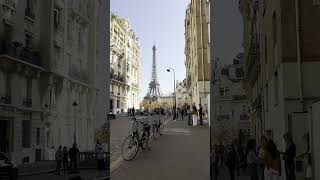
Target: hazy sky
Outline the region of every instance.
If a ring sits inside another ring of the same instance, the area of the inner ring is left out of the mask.
[[[182,81],[185,77],[185,67],[184,62],[185,58],[184,51],[184,27],[185,11],[191,0],[111,0],[111,11],[116,12],[119,16],[129,18],[132,28],[140,39],[140,45],[142,58],[141,71],[141,99],[146,95],[149,83],[151,79],[152,59],[152,47],[155,40],[157,51],[158,75],[161,91],[164,94],[173,92],[173,73],[169,73],[165,70],[170,67],[176,69],[176,80]],[[214,0],[214,16],[211,20],[215,26],[213,30],[214,34],[213,38],[214,48],[214,58],[218,57],[225,63],[232,63],[233,58],[242,51],[242,20],[241,15],[238,9],[238,0]]]
[[[116,12],[119,16],[128,18],[134,31],[135,31],[140,40],[140,44],[142,60],[141,69],[141,99],[146,95],[149,83],[151,79],[152,61],[152,48],[154,41],[156,42],[157,52],[158,78],[160,85],[160,89],[163,94],[172,93],[173,91],[173,74],[166,71],[167,68],[174,68],[176,72],[176,80],[182,81],[185,77],[184,54],[184,27],[185,11],[190,0],[115,0],[111,0],[111,11]]]
[[[214,0],[214,16],[211,20],[213,23],[213,33],[214,31],[213,39],[213,43],[214,48],[213,53],[214,58],[219,57],[222,62],[226,64],[232,63],[233,58],[239,53],[243,51],[242,44],[243,30],[242,17],[239,11],[239,7],[238,2],[240,0]]]

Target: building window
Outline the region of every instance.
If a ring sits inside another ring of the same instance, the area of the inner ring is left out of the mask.
[[[278,72],[275,72],[274,77],[274,92],[275,100],[275,104],[276,106],[279,102],[279,96],[278,81]]]
[[[30,148],[31,146],[31,119],[29,120],[22,120],[22,144],[23,148]]]
[[[57,7],[55,7],[54,10],[54,28],[57,30],[61,30],[61,9]]]
[[[274,12],[273,15],[273,42],[274,48],[276,46],[277,40],[277,19],[276,12]]]
[[[117,100],[117,108],[120,108],[120,100]]]
[[[27,91],[26,94],[27,98],[31,99],[32,97],[32,80],[33,79],[29,78],[27,80],[27,89],[26,87]]]
[[[32,46],[32,36],[28,34],[25,34],[25,47],[27,48],[31,48]]]
[[[40,128],[37,128],[36,133],[36,145],[40,145]]]

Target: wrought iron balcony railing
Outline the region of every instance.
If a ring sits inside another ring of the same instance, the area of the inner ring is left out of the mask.
[[[39,53],[35,51],[33,51],[29,48],[25,47],[22,47],[21,43],[16,42],[14,43],[6,41],[1,42],[0,53],[2,55],[6,55],[11,57],[16,58],[20,60],[34,65],[41,66],[41,63]]]

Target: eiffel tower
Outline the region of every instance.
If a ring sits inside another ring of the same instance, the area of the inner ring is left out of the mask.
[[[156,49],[155,43],[152,49],[153,51],[152,74],[151,82],[149,83],[149,87],[147,95],[146,94],[145,99],[152,101],[157,101],[159,96],[161,95],[160,90],[160,84],[158,83],[157,74],[156,54]]]

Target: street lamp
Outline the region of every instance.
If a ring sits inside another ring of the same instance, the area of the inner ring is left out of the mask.
[[[74,108],[74,114],[75,112],[74,119],[74,144],[76,144],[76,108],[78,105],[76,101],[74,101],[72,105]]]
[[[175,121],[176,117],[176,94],[175,79],[175,70],[173,68],[169,68],[168,67],[167,72],[172,72],[169,70],[172,70],[174,77],[174,116],[173,118]]]

